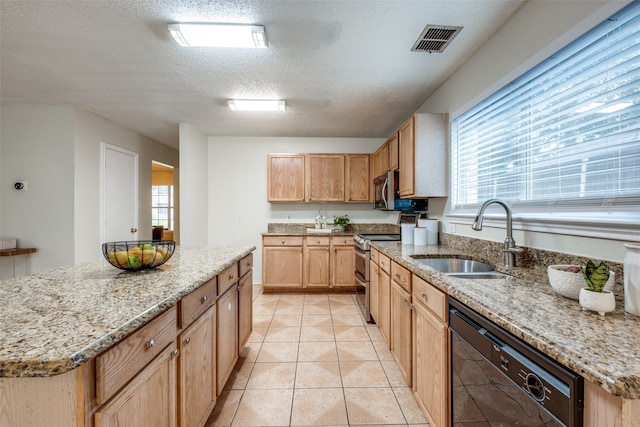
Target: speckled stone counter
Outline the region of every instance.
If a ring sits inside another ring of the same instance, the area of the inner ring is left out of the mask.
[[[372,246],[451,296],[457,299],[523,340],[612,394],[628,399],[640,399],[640,317],[624,313],[622,297],[617,295],[616,310],[602,317],[596,313],[582,310],[578,302],[556,294],[539,268],[518,267],[507,269],[490,259],[495,251],[477,251],[449,246],[417,246],[386,242],[372,242]],[[512,279],[492,279],[472,280],[451,277],[423,265],[414,259],[412,255],[440,257],[448,255],[461,255],[468,258],[493,263],[498,269],[516,276]]]
[[[254,250],[254,246],[240,247],[179,247],[167,263],[154,269],[132,273],[114,268],[104,260],[56,269],[41,273],[0,282],[0,299],[2,306],[0,319],[0,377],[27,377],[50,376],[67,372],[95,357],[155,317],[173,306],[182,298]]]
[[[365,223],[361,224],[355,223],[346,225],[344,232],[333,232],[328,235],[333,235],[341,233],[351,234],[368,233],[400,233],[400,227],[395,224],[385,224]],[[269,223],[266,235],[273,234],[291,235],[306,234],[312,234],[307,232],[307,230],[314,228],[314,224],[298,223]]]

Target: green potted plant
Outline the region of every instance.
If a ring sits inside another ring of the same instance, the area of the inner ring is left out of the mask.
[[[347,215],[343,215],[345,216],[340,216],[334,217],[333,221],[333,225],[337,228],[342,231],[344,231],[346,226],[349,224],[350,220]]]
[[[580,269],[584,278],[587,287],[581,288],[579,296],[579,304],[585,309],[595,311],[602,315],[608,312],[615,310],[615,298],[613,292],[604,289],[612,273],[607,265],[602,261],[597,267],[592,260],[589,260],[586,265],[581,265]]]

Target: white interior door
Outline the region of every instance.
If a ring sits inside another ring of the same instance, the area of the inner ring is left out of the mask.
[[[138,154],[121,148],[103,143],[102,148],[102,210],[103,215],[102,228],[102,242],[132,240],[138,240]]]

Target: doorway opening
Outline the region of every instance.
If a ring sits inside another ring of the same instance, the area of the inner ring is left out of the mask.
[[[152,161],[152,218],[153,240],[174,240],[174,226],[175,214],[174,195],[175,191],[174,182],[174,167],[157,161]]]

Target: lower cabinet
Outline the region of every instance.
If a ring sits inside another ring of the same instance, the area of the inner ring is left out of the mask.
[[[370,263],[370,280],[369,284],[370,288],[369,290],[370,302],[370,312],[373,319],[376,323],[379,323],[379,280],[380,270],[378,264],[372,260]]]
[[[230,286],[218,299],[216,305],[217,314],[216,351],[216,359],[217,395],[221,393],[225,384],[229,377],[238,358],[238,291],[237,286]]]
[[[302,288],[303,282],[303,259],[302,236],[263,236],[263,266],[262,283],[265,290],[273,289],[294,288]]]
[[[391,312],[391,343],[390,348],[393,356],[408,386],[411,386],[412,380],[412,313],[411,294],[402,287],[393,279],[391,282],[391,300],[390,304]]]
[[[379,321],[378,324],[379,328],[388,346],[390,346],[391,340],[391,288],[389,272],[385,270],[382,262],[379,267],[378,286]],[[382,259],[384,255],[380,255]]]
[[[178,351],[173,345],[169,345],[150,363],[143,369],[111,400],[99,409],[95,414],[95,427],[136,427],[143,426],[166,427],[177,427],[176,394],[176,370]]]
[[[330,236],[308,236],[304,238],[304,262],[303,266],[304,274],[304,288],[325,288],[329,286],[330,280]]]
[[[252,314],[253,294],[253,290],[252,271],[250,270],[239,278],[238,287],[238,354],[241,353],[248,340],[248,339],[252,332],[253,320]]]
[[[331,236],[331,257],[330,261],[331,275],[331,287],[336,288],[340,288],[353,289],[355,285],[355,268],[354,241],[352,236]]]
[[[216,402],[216,385],[215,354],[216,341],[215,337],[216,331],[216,307],[212,306],[191,325],[178,336],[180,353],[179,358],[179,411],[180,427],[199,427],[204,425]]]

